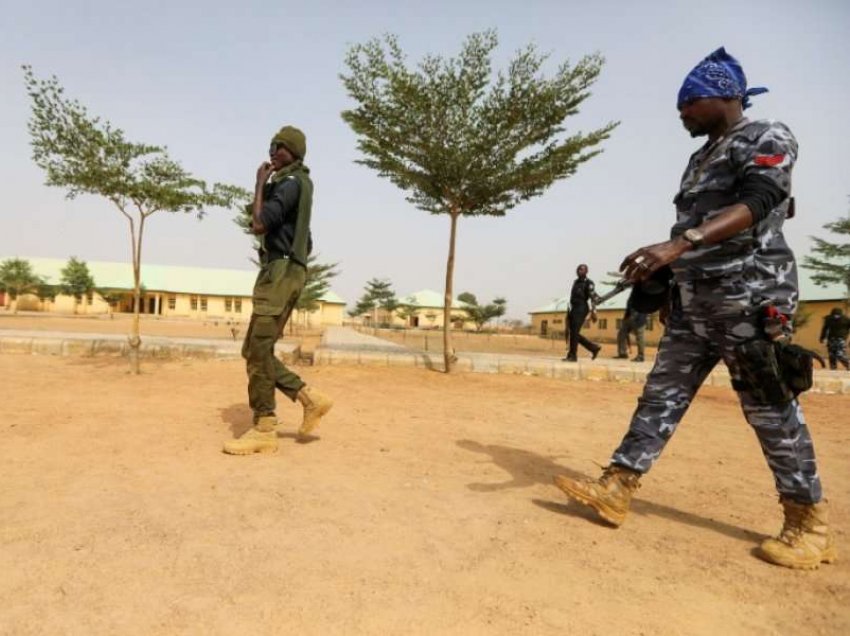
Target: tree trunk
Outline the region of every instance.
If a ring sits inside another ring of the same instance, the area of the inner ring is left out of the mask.
[[[141,269],[141,249],[144,221],[144,216],[140,216],[139,232],[136,238],[134,225],[131,220],[131,229],[134,284],[133,307],[133,316],[130,336],[128,336],[130,372],[138,375],[140,371],[139,355],[141,342],[140,335],[140,305],[141,279],[140,275]]]
[[[443,340],[445,373],[450,373],[453,363],[455,359],[451,336],[451,318],[453,287],[453,276],[455,253],[457,221],[459,215],[456,209],[452,209],[450,216],[451,220],[450,241],[449,251],[447,260],[445,289],[444,298],[444,317]]]

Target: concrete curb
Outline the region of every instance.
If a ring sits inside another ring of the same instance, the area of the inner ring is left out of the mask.
[[[585,361],[575,362],[565,362],[553,359],[487,354],[460,354],[454,369],[463,372],[536,376],[568,380],[582,380],[599,382],[644,383],[652,365],[648,363],[635,363],[629,364]],[[443,366],[442,355],[414,352],[361,351],[321,346],[315,350],[313,364],[330,366],[353,365],[388,367],[406,366],[441,370]],[[850,395],[850,375],[827,371],[816,371],[812,392],[827,394],[841,394]],[[730,376],[725,367],[720,366],[711,373],[705,384],[713,386],[731,388]]]
[[[481,354],[459,354],[455,369],[461,372],[536,376],[567,380],[582,380],[600,382],[645,382],[652,363],[625,363],[610,361],[592,361],[566,362],[553,358],[479,353]],[[18,354],[86,357],[97,356],[126,357],[129,347],[126,336],[53,332],[13,331],[0,332],[0,354]],[[326,343],[314,350],[313,364],[319,366],[355,365],[385,367],[410,367],[442,370],[443,355],[412,351],[399,346],[371,346],[365,343],[336,346]],[[215,359],[237,359],[241,357],[241,344],[236,342],[183,338],[143,337],[140,355],[145,358],[166,359],[190,358]],[[850,375],[844,372],[815,370],[813,393],[850,395]],[[275,348],[276,355],[287,364],[300,360],[300,345],[279,341]],[[714,370],[705,383],[712,386],[731,387],[728,371],[722,366]]]
[[[43,336],[35,332],[21,332],[13,335],[0,334],[0,354],[16,354],[49,355],[68,357],[87,357],[94,356],[127,357],[129,349],[129,344],[125,336],[48,333]],[[237,359],[241,357],[241,343],[234,342],[184,338],[143,337],[139,355],[144,358],[166,359],[193,358]],[[298,362],[301,353],[299,344],[279,341],[274,348],[277,356],[286,363]]]

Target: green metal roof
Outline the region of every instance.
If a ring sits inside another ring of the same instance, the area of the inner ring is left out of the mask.
[[[399,304],[423,308],[443,308],[444,298],[444,294],[432,290],[426,289],[414,293],[399,299]],[[454,299],[451,306],[456,309],[461,309],[465,306]]]
[[[141,273],[142,285],[149,291],[191,294],[214,296],[241,296],[246,297],[251,295],[257,271],[157,265],[143,263]],[[133,277],[132,266],[128,263],[85,261],[97,287],[103,288],[129,290],[133,289]],[[47,258],[22,258],[30,263],[35,273],[44,277],[52,284],[58,284],[61,277],[61,271],[67,264],[66,260]],[[329,304],[345,304],[344,300],[333,291],[327,291],[320,300]]]
[[[804,302],[825,301],[844,301],[846,292],[843,286],[839,284],[830,284],[826,286],[817,285],[811,279],[810,271],[799,267],[800,300]],[[565,313],[570,296],[565,296],[537,309],[532,310],[528,314],[557,313]],[[600,306],[600,309],[620,309],[625,310],[626,303],[629,293],[625,291]],[[602,295],[612,287],[599,285],[596,292]]]

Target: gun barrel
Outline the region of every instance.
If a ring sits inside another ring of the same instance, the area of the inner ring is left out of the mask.
[[[621,279],[615,284],[614,288],[609,291],[605,294],[599,297],[598,301],[594,304],[600,305],[610,299],[629,288],[633,285],[631,282],[625,279]]]

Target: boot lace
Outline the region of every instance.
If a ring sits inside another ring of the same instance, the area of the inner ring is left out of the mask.
[[[599,484],[603,486],[607,487],[609,483],[613,481],[624,487],[634,490],[640,487],[639,476],[637,473],[617,466],[609,466],[604,469],[602,476],[599,479]]]
[[[779,535],[778,539],[790,545],[794,545],[802,538],[804,531],[805,511],[794,508],[787,508],[785,512],[785,519],[782,530]]]

